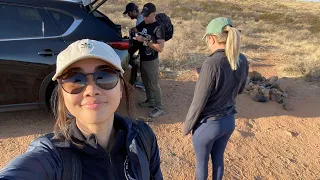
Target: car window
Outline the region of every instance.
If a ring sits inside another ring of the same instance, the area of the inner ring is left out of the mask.
[[[48,13],[50,17],[56,26],[60,34],[64,34],[70,27],[74,20],[74,18],[73,17],[60,12],[55,11],[51,10],[47,10]]]
[[[35,8],[29,7],[10,5],[8,5],[0,4],[0,22],[1,26],[0,31],[0,39],[22,38],[37,37],[43,37],[42,26],[42,20],[37,11]]]

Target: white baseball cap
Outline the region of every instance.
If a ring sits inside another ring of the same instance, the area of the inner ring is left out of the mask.
[[[84,40],[79,40],[71,44],[57,56],[56,68],[56,72],[52,79],[54,81],[62,74],[67,67],[76,62],[80,60],[91,58],[99,59],[104,61],[115,67],[117,69],[122,73],[124,73],[124,70],[122,68],[120,59],[116,52],[107,44],[99,41],[87,39],[82,39]]]

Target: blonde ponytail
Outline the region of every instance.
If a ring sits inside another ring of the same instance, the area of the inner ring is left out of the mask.
[[[236,70],[238,68],[239,64],[240,46],[240,32],[235,28],[228,26],[227,27],[226,25],[225,30],[228,34],[226,42],[226,55],[232,69],[232,70]]]

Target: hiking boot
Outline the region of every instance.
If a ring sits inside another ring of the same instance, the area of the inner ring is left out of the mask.
[[[162,108],[156,107],[152,110],[152,111],[148,113],[148,117],[154,118],[160,116],[164,114],[164,110]]]
[[[143,102],[139,102],[139,104],[141,107],[145,107],[154,108],[155,107],[155,103],[153,102],[151,102],[147,100]]]

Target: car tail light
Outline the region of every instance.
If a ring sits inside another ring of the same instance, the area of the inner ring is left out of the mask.
[[[108,43],[111,47],[119,50],[125,50],[129,49],[129,42],[125,41],[121,42],[112,42]]]

